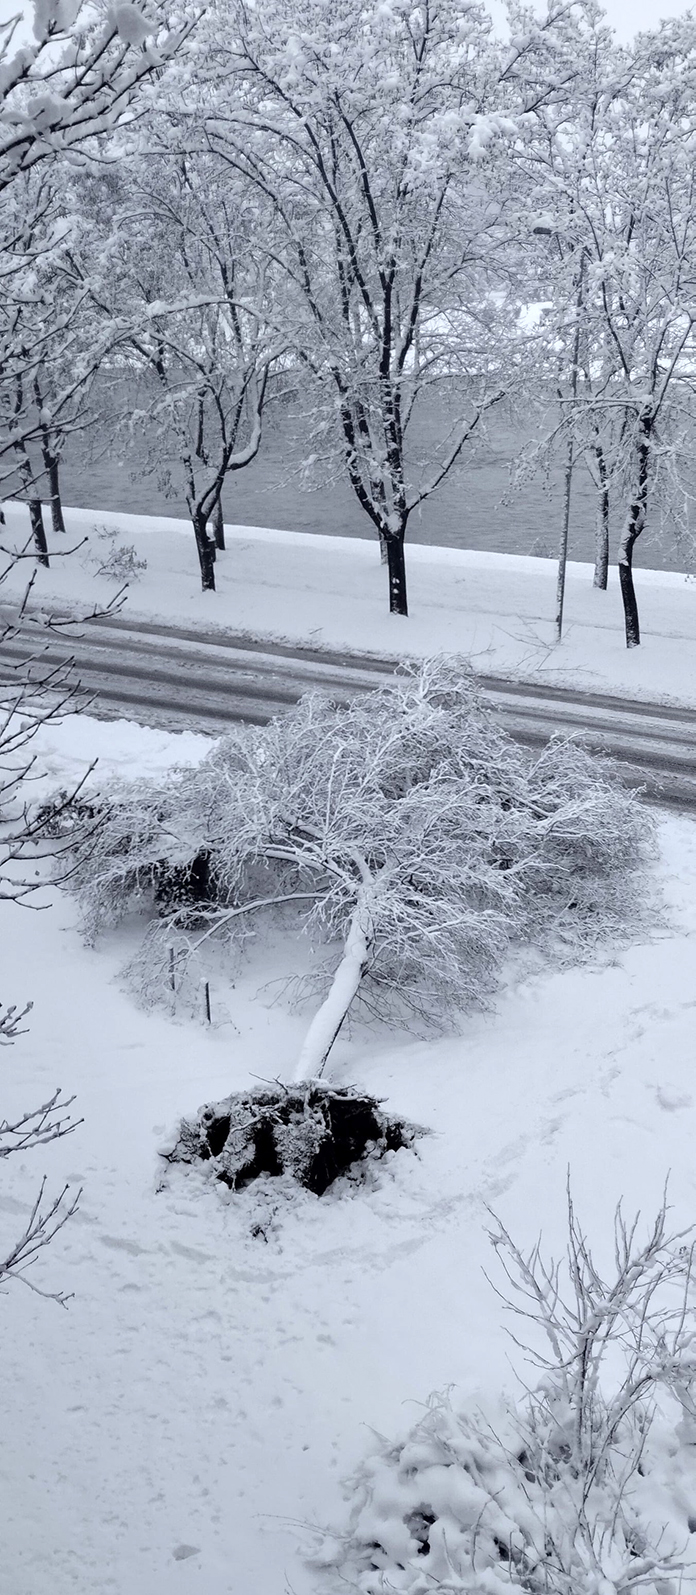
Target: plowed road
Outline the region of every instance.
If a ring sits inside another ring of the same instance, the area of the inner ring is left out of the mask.
[[[72,656],[79,681],[92,700],[89,712],[102,717],[128,717],[152,726],[217,733],[236,720],[260,724],[292,705],[307,690],[314,687],[340,698],[390,680],[396,662],[259,642],[229,635],[111,617],[72,627],[67,634],[45,633],[2,643],[5,660],[27,658],[31,651],[41,669]],[[643,786],[652,800],[696,811],[696,710],[673,708],[542,685],[527,685],[484,676],[478,678],[485,699],[496,707],[506,728],[517,740],[532,747],[543,745],[553,733],[576,734],[584,744],[615,759],[632,785]]]

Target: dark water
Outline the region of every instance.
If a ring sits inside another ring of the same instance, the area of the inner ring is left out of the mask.
[[[412,542],[555,557],[562,520],[562,473],[560,467],[548,478],[541,474],[513,489],[512,470],[532,432],[522,424],[522,417],[498,415],[490,421],[486,437],[410,520],[408,536]],[[260,454],[250,466],[228,477],[223,497],[225,522],[361,538],[372,535],[372,527],[346,482],[339,480],[310,492],[302,488],[297,477],[302,445],[286,417],[274,418],[266,426]],[[134,439],[111,453],[100,447],[96,429],[90,446],[69,439],[62,471],[63,498],[67,505],[133,513],[186,517],[186,507],[173,468],[169,483],[154,458],[148,458],[146,444]],[[586,561],[594,560],[595,490],[581,465],[574,476],[569,557]],[[689,557],[673,537],[649,525],[636,548],[636,564],[659,569],[690,569]],[[431,414],[421,431],[423,445],[443,434],[444,415]],[[614,561],[622,511],[618,505],[610,558]]]

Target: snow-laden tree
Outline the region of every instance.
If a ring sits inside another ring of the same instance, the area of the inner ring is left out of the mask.
[[[13,455],[28,497],[38,483],[26,446],[32,437],[49,448],[82,379],[75,360],[65,388],[65,364],[70,361],[71,320],[51,278],[64,229],[54,227],[52,184],[40,174],[54,170],[57,159],[97,158],[106,136],[135,115],[135,101],[147,79],[160,73],[192,28],[193,18],[161,4],[141,7],[122,0],[102,12],[77,0],[33,0],[31,36],[21,12],[0,27],[0,477]],[[51,620],[40,616],[34,628],[35,648],[26,643],[27,604],[33,576],[21,601],[5,606],[0,626],[0,896],[28,900],[36,886],[36,849],[46,841],[46,823],[30,809],[27,786],[33,763],[31,744],[41,726],[75,705],[68,666],[44,666],[41,660],[41,628]],[[46,1203],[42,1184],[24,1233],[0,1266],[0,1277],[25,1277],[25,1270],[75,1208],[65,1193]],[[0,1158],[17,1148],[28,1151],[72,1127],[63,1115],[66,1104],[58,1094],[38,1108],[0,1126]],[[3,548],[0,582],[30,550],[9,544]],[[13,1039],[13,1023],[0,1021],[0,1040]],[[34,496],[35,534],[40,546],[40,506]],[[31,859],[31,874],[22,868]]]
[[[59,468],[66,438],[88,431],[96,419],[88,401],[95,377],[119,340],[119,330],[101,325],[94,311],[90,286],[75,268],[74,251],[81,227],[76,210],[77,191],[69,167],[57,161],[19,176],[4,197],[4,219],[15,231],[0,258],[5,290],[0,303],[0,494],[28,501],[35,546],[43,564],[48,558],[41,500],[48,500],[53,534],[64,534]]]
[[[507,736],[494,713],[480,705],[472,679],[458,662],[441,660],[396,678],[395,683],[339,706],[316,694],[263,728],[236,728],[196,770],[181,771],[175,780],[111,788],[102,793],[99,822],[87,857],[70,878],[81,899],[88,934],[138,906],[158,909],[147,944],[132,966],[142,987],[168,989],[170,974],[217,937],[240,946],[257,920],[281,912],[329,947],[324,992],[294,1067],[293,1079],[320,1075],[355,998],[362,995],[380,1016],[406,1012],[441,1021],[488,998],[509,949],[529,943],[570,957],[607,935],[623,937],[642,912],[636,875],[652,828],[636,799],[626,795],[575,744],[553,743],[533,759]]]
[[[582,211],[584,189],[599,159],[607,112],[621,84],[621,57],[601,9],[591,1],[566,19],[562,44],[564,57],[572,49],[574,68],[553,100],[542,104],[513,147],[511,183],[521,209],[518,239],[522,279],[527,283],[527,298],[536,308],[535,324],[528,335],[523,386],[529,409],[539,417],[535,437],[516,464],[513,474],[518,484],[532,472],[562,464],[563,491],[558,530],[558,565],[555,624],[556,641],[562,636],[573,485],[579,468],[586,466],[595,488],[596,520],[595,586],[606,590],[609,558],[610,496],[622,428],[621,412],[594,404],[595,393],[604,395],[614,367],[613,348],[608,358],[602,335],[589,314],[588,270],[590,257]]]
[[[694,183],[696,32],[689,18],[638,38],[629,50],[611,49],[600,12],[595,11],[584,39],[579,39],[578,70],[563,116],[543,107],[516,153],[516,179],[529,196],[535,230],[544,253],[540,276],[548,309],[541,328],[549,366],[565,362],[566,380],[561,386],[561,438],[565,440],[571,470],[574,456],[584,458],[596,481],[599,522],[598,584],[605,582],[610,494],[623,511],[618,557],[628,647],[639,644],[640,633],[632,570],[634,544],[645,528],[650,500],[670,517],[687,521],[693,406],[696,192]]]
[[[387,552],[391,611],[407,614],[404,541],[409,520],[454,466],[509,381],[510,339],[516,321],[498,259],[505,234],[505,162],[494,154],[517,127],[512,113],[527,112],[554,87],[540,67],[553,17],[500,51],[492,38],[490,21],[482,6],[371,4],[357,13],[349,0],[328,7],[317,0],[270,0],[251,6],[240,0],[221,0],[207,16],[210,64],[199,104],[191,108],[192,138],[202,120],[207,144],[235,175],[240,173],[273,205],[280,229],[279,261],[287,278],[296,357],[307,373],[305,465],[316,474],[341,466]],[[413,441],[420,419],[432,399],[448,414],[448,424],[421,459]],[[526,83],[527,61],[535,58],[538,67]]]
[[[117,134],[124,119],[133,124],[148,78],[160,74],[192,28],[193,18],[159,5],[147,10],[123,0],[102,18],[71,0],[35,0],[32,38],[26,39],[21,15],[0,28],[0,481],[13,466],[19,470],[24,496],[36,498],[46,461],[30,457],[31,442],[50,453],[60,429],[75,422],[85,383],[102,353],[80,319],[88,301],[84,286],[65,269],[71,222],[65,201],[66,181],[58,161],[97,162],[105,155],[105,137]],[[37,820],[27,813],[25,783],[32,766],[31,742],[42,724],[74,704],[69,667],[41,666],[41,632],[55,621],[31,611],[27,603],[36,572],[34,550],[3,535],[0,587],[17,562],[26,561],[31,571],[23,597],[4,604],[0,630],[0,879],[5,895],[20,896],[32,890],[32,881],[21,881],[16,866],[38,839]],[[38,504],[37,543],[44,537]],[[5,879],[4,864],[12,862],[11,878]],[[35,550],[45,559],[45,542]]]
[[[605,169],[603,220],[606,226],[597,253],[595,280],[607,335],[615,349],[617,384],[611,398],[621,398],[629,424],[625,523],[619,546],[619,571],[625,614],[627,647],[640,643],[639,619],[632,574],[633,549],[646,524],[651,487],[655,484],[663,450],[668,462],[682,423],[685,395],[691,400],[696,337],[696,25],[688,17],[682,22],[662,25],[658,33],[639,37],[633,50],[631,82],[616,117]],[[687,429],[691,434],[694,414],[689,415]]]
[[[283,350],[283,338],[268,325],[272,317],[274,268],[256,195],[239,184],[220,183],[219,165],[208,156],[166,151],[166,138],[176,145],[177,133],[171,121],[157,129],[158,153],[128,161],[128,170],[89,182],[81,245],[75,254],[75,268],[89,289],[106,337],[110,328],[119,353],[118,371],[129,390],[129,414],[123,425],[148,437],[153,469],[171,481],[171,492],[184,495],[194,532],[204,590],[215,588],[215,543],[207,527],[220,504],[224,479],[252,462],[259,450],[269,374]]]
[[[190,32],[196,18],[187,8],[158,3],[140,5],[120,0],[101,15],[80,0],[33,0],[31,34],[27,31],[22,10],[0,24],[0,193],[14,182],[18,175],[57,155],[82,150],[88,142],[113,130],[131,106],[139,87],[171,59]]]
[[[104,351],[82,319],[90,301],[83,283],[73,277],[66,261],[71,231],[66,180],[58,161],[98,161],[105,153],[104,139],[127,117],[133,123],[146,80],[163,69],[193,24],[160,6],[147,13],[126,1],[101,22],[69,0],[36,0],[32,41],[16,42],[21,18],[1,27],[0,96],[0,482],[12,468],[18,469],[24,497],[34,499],[36,549],[3,533],[0,560],[0,588],[19,561],[30,571],[24,595],[3,603],[0,636],[0,891],[16,898],[33,890],[33,876],[22,880],[17,866],[37,844],[41,826],[28,810],[25,784],[33,763],[31,743],[40,727],[75,704],[67,647],[65,667],[42,666],[42,633],[61,624],[31,609],[28,602],[36,574],[35,553],[47,560],[38,496],[46,461],[31,456],[31,443],[50,452],[60,428],[77,423],[84,387]]]
[[[46,389],[54,386],[51,363],[65,358],[72,313],[50,289],[52,252],[65,238],[66,218],[57,214],[50,178],[40,181],[40,173],[55,170],[56,157],[77,163],[103,152],[104,139],[134,117],[134,106],[148,79],[160,74],[191,31],[195,17],[161,2],[148,8],[122,0],[101,17],[78,0],[33,0],[31,33],[21,12],[0,26],[0,280],[3,314],[0,329],[0,472],[5,470],[8,451],[22,448],[28,436],[36,437],[50,456],[52,410]]]

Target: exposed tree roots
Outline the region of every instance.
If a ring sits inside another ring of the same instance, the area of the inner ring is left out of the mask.
[[[194,1118],[182,1121],[174,1148],[166,1156],[168,1161],[211,1165],[210,1172],[232,1190],[240,1190],[261,1176],[289,1176],[319,1197],[341,1176],[360,1163],[413,1144],[419,1129],[384,1114],[376,1100],[352,1088],[341,1088],[317,1081],[305,1082],[287,1088],[282,1085],[232,1095],[216,1103],[202,1107]]]

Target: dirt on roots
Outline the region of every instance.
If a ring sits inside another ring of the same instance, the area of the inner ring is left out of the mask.
[[[208,1165],[210,1173],[233,1190],[241,1190],[262,1176],[290,1176],[300,1185],[320,1197],[341,1175],[359,1170],[359,1165],[413,1144],[419,1128],[384,1114],[377,1100],[351,1087],[337,1087],[316,1080],[289,1086],[280,1085],[235,1094],[199,1109],[194,1118],[182,1120],[174,1147],[165,1155],[168,1162]]]

